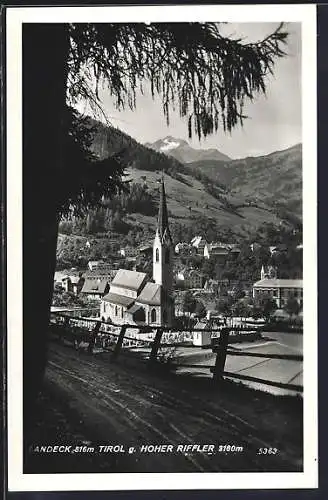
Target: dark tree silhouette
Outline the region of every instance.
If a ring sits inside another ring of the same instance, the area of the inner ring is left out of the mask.
[[[100,85],[105,84],[119,109],[136,106],[136,93],[148,79],[153,96],[156,92],[161,96],[164,114],[168,123],[170,109],[175,105],[188,121],[189,134],[196,133],[199,137],[208,135],[218,129],[220,122],[227,132],[244,120],[243,108],[246,100],[251,100],[260,92],[265,92],[265,81],[267,74],[273,71],[275,59],[284,55],[283,48],[287,35],[282,26],[261,42],[248,44],[222,36],[219,24],[184,23],[160,24],[23,24],[23,167],[24,253],[23,268],[24,292],[23,304],[24,326],[24,407],[25,423],[33,412],[33,404],[39,389],[45,364],[46,337],[53,286],[59,216],[62,210],[79,210],[97,205],[104,193],[109,195],[121,186],[119,157],[96,163],[87,153],[76,136],[72,135],[67,117],[67,100],[72,106],[81,99],[87,99],[93,108],[101,112],[98,91]]]
[[[183,298],[183,310],[184,312],[188,312],[190,314],[194,312],[196,308],[197,303],[195,299],[190,291],[186,291]]]
[[[291,316],[298,315],[299,311],[300,313],[301,308],[296,298],[292,297],[290,297],[287,301],[286,306],[285,304],[284,310]]]
[[[198,300],[196,301],[195,314],[196,317],[201,319],[205,317],[207,312],[207,310],[203,302]]]

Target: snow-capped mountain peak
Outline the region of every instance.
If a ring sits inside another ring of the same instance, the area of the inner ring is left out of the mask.
[[[188,142],[182,139],[178,139],[171,136],[167,136],[163,139],[160,139],[153,143],[147,143],[144,145],[156,151],[175,158],[182,163],[188,163],[201,160],[211,160],[228,161],[231,159],[226,155],[225,155],[218,150],[213,148],[211,149],[196,149],[190,146]]]
[[[181,142],[178,140],[174,139],[170,137],[167,137],[163,139],[162,144],[159,148],[160,151],[165,152],[175,149],[181,145]]]

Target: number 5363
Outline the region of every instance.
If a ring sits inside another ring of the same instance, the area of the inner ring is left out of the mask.
[[[259,448],[257,452],[257,454],[262,455],[273,455],[277,454],[278,450],[277,448],[270,448],[265,447],[263,448]]]

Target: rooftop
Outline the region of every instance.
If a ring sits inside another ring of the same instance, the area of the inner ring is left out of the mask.
[[[156,284],[154,283],[148,282],[145,286],[140,295],[136,300],[138,302],[151,305],[160,305],[161,303],[161,292],[162,288],[160,284]]]
[[[283,288],[303,288],[303,280],[301,279],[264,279],[257,282],[252,286],[254,287]]]
[[[107,284],[108,285],[108,279],[86,278],[83,287],[81,291],[81,293],[94,293],[101,294],[105,293],[106,289]]]
[[[110,292],[104,296],[102,300],[112,303],[125,306],[128,307],[133,304],[134,300],[133,298]]]
[[[123,269],[119,269],[116,274],[111,284],[112,286],[116,286],[133,290],[138,291],[144,283],[147,277],[145,273],[134,271]]]

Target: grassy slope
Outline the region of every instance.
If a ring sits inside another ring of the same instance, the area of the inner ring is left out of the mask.
[[[271,205],[275,202],[284,204],[286,208],[300,217],[302,216],[302,146],[298,144],[286,150],[275,152],[267,156],[253,157],[232,161],[227,163],[214,161],[195,162],[187,165],[189,168],[199,170],[215,180],[224,184],[231,190],[231,194],[259,201],[266,204]]]
[[[272,213],[265,210],[254,207],[247,207],[239,209],[240,216],[230,211],[223,207],[222,203],[206,192],[203,185],[193,177],[184,175],[183,178],[191,185],[187,185],[169,176],[165,176],[165,183],[169,213],[171,219],[186,225],[192,225],[194,220],[197,216],[201,216],[211,219],[215,219],[220,226],[228,226],[233,228],[237,234],[242,232],[241,226],[252,229],[265,222],[279,223],[279,219]],[[136,182],[144,182],[143,178],[145,175],[147,185],[157,201],[159,200],[158,186],[159,174],[155,172],[132,169],[128,169],[129,178]],[[154,217],[148,217],[138,214],[130,216],[131,219],[154,228],[156,221]]]
[[[301,215],[301,145],[285,151],[274,153],[265,157],[249,158],[227,162],[215,161],[205,161],[182,164],[173,158],[156,152],[142,145],[119,130],[99,124],[92,148],[101,158],[121,150],[123,163],[127,166],[129,177],[134,181],[142,183],[146,182],[155,199],[158,200],[158,181],[162,169],[169,174],[165,176],[168,205],[171,219],[190,226],[199,215],[216,221],[218,226],[230,227],[237,234],[245,234],[255,231],[259,225],[268,222],[278,225],[281,219],[275,212],[274,202],[282,202],[300,217]],[[194,175],[196,170],[200,171],[217,182],[226,186],[227,190],[223,197],[227,202],[238,206],[237,211],[230,208],[209,194],[202,183],[195,179]],[[128,219],[134,223],[145,224],[151,229],[155,223],[155,218],[133,213]],[[257,206],[247,207],[247,201],[255,202]]]

